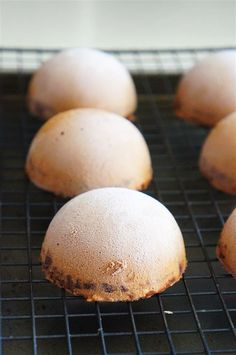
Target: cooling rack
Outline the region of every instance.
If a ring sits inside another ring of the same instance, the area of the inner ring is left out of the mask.
[[[202,127],[181,121],[175,117],[172,108],[173,95],[181,73],[200,59],[214,50],[180,50],[112,51],[133,74],[139,96],[138,125],[148,143],[152,158],[155,176],[151,185],[146,193],[162,201],[174,215],[183,231],[189,264],[183,279],[165,292],[149,299],[131,303],[87,303],[80,298],[71,296],[47,282],[41,272],[39,262],[39,251],[47,227],[55,212],[64,204],[64,200],[35,188],[24,175],[24,163],[28,147],[41,122],[29,115],[25,106],[25,94],[31,71],[37,68],[42,61],[47,59],[55,52],[51,50],[0,49],[0,73],[1,195],[1,276],[0,280],[1,334],[0,352],[5,355],[17,354],[60,355],[95,355],[99,354],[120,355],[141,354],[145,355],[178,354],[236,354],[236,282],[220,265],[215,256],[215,246],[223,224],[235,205],[236,199],[212,188],[199,172],[197,162],[201,145],[208,131]]]

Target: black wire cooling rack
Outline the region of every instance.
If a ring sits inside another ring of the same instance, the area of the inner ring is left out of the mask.
[[[52,217],[66,201],[35,188],[26,178],[24,172],[25,157],[32,137],[42,123],[28,114],[25,105],[25,94],[31,71],[55,52],[48,50],[31,50],[1,49],[0,54],[1,71],[0,80],[1,188],[1,282],[0,286],[1,314],[1,352],[5,355],[18,354],[58,355],[135,354],[236,354],[236,282],[220,265],[216,258],[215,247],[223,223],[235,206],[236,199],[210,187],[207,181],[200,175],[197,164],[200,147],[207,133],[207,129],[181,121],[175,117],[172,108],[172,100],[180,73],[213,50],[119,51],[112,52],[132,71],[139,95],[138,124],[148,143],[151,152],[155,175],[153,182],[147,193],[163,202],[176,218],[182,230],[186,245],[189,264],[183,279],[165,292],[149,299],[131,303],[87,303],[80,298],[71,296],[47,282],[41,272],[39,262],[39,251],[47,227]]]

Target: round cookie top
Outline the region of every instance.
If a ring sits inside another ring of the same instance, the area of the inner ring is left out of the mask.
[[[151,159],[147,145],[143,137],[139,131],[132,123],[120,116],[110,112],[94,109],[74,109],[58,114],[46,122],[37,133],[32,142],[29,151],[26,164],[26,171],[33,182],[38,186],[60,195],[69,196],[74,196],[82,192],[95,188],[109,186],[122,186],[137,189],[144,189],[149,183],[152,177]]]
[[[228,193],[236,194],[236,120],[236,112],[234,112],[223,119],[211,130],[202,147],[199,162],[201,172],[206,176],[215,187]]]
[[[199,62],[184,75],[178,86],[174,104],[175,111],[178,116],[191,121],[210,126],[215,125],[216,123],[227,115],[236,110],[236,50],[229,50],[227,51],[222,51],[205,58]]]
[[[90,293],[87,297],[98,300],[136,299],[147,296],[150,292],[155,293],[164,289],[178,280],[181,276],[186,266],[185,249],[181,232],[173,216],[160,202],[143,193],[123,188],[103,188],[90,191],[74,198],[61,208],[50,224],[43,243],[41,256],[43,264],[47,263],[46,268],[54,269],[58,275],[63,274],[63,278],[70,281],[70,287],[76,287],[76,283],[91,285]],[[65,288],[69,288],[65,282]]]
[[[132,114],[135,110],[137,105],[137,97],[135,87],[132,79],[126,68],[116,58],[109,54],[98,50],[86,48],[76,48],[61,52],[50,59],[42,65],[34,75],[30,83],[28,91],[28,98],[29,108],[32,113],[47,119],[60,112],[75,108],[86,107],[103,109],[112,112],[125,116]]]

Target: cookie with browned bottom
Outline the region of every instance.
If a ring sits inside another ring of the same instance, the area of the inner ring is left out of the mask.
[[[200,61],[183,76],[178,86],[174,102],[174,108],[176,115],[186,120],[209,126],[215,125],[216,123],[227,115],[236,110],[236,51],[234,50],[223,51],[209,56]]]
[[[230,273],[236,278],[236,210],[235,208],[227,220],[224,226],[217,246],[216,251],[217,256],[220,261],[226,270]]]
[[[75,109],[58,114],[44,124],[33,139],[29,151],[26,164],[26,172],[33,183],[39,187],[56,194],[71,197],[94,188],[113,186],[118,186],[141,190],[146,188],[152,179],[152,168],[150,155],[146,142],[137,128],[127,120],[117,114],[95,109]]]
[[[89,301],[126,301],[149,297],[164,290],[179,280],[186,268],[186,259],[184,243],[181,232],[173,216],[160,202],[143,193],[123,188],[103,188],[90,191],[74,198],[61,208],[52,221],[48,229],[42,246],[41,255],[42,268],[47,279],[58,286],[63,288],[75,295],[80,295]]]
[[[209,181],[215,188],[231,194],[236,195],[236,121],[236,112],[235,112],[223,119],[211,130],[202,147],[199,162],[200,171]]]
[[[107,53],[98,50],[86,48],[77,48],[64,51],[54,56],[44,63],[36,72],[31,79],[28,90],[28,106],[31,113],[45,119],[51,117],[60,112],[76,108],[94,108],[101,109],[119,114],[126,117],[132,117],[137,105],[137,97],[134,83],[129,73],[123,64],[113,56]]]

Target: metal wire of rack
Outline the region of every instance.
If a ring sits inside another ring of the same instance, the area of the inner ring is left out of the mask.
[[[200,148],[208,129],[181,121],[174,116],[172,108],[172,99],[180,73],[213,50],[178,50],[112,51],[132,71],[139,95],[138,125],[148,143],[152,158],[155,176],[151,185],[146,193],[162,201],[174,215],[183,231],[189,264],[183,280],[161,294],[146,300],[130,303],[88,303],[80,298],[71,296],[47,282],[42,275],[38,258],[41,245],[47,226],[55,213],[66,201],[38,189],[26,179],[24,172],[24,160],[32,137],[42,123],[29,115],[25,106],[25,94],[30,72],[55,52],[50,50],[0,49],[0,78],[1,190],[1,237],[0,241],[1,257],[0,291],[1,323],[0,353],[7,354],[61,355],[132,354],[156,355],[165,354],[236,354],[236,282],[220,265],[215,256],[215,247],[222,225],[235,205],[236,199],[212,188],[199,172],[197,162]]]

